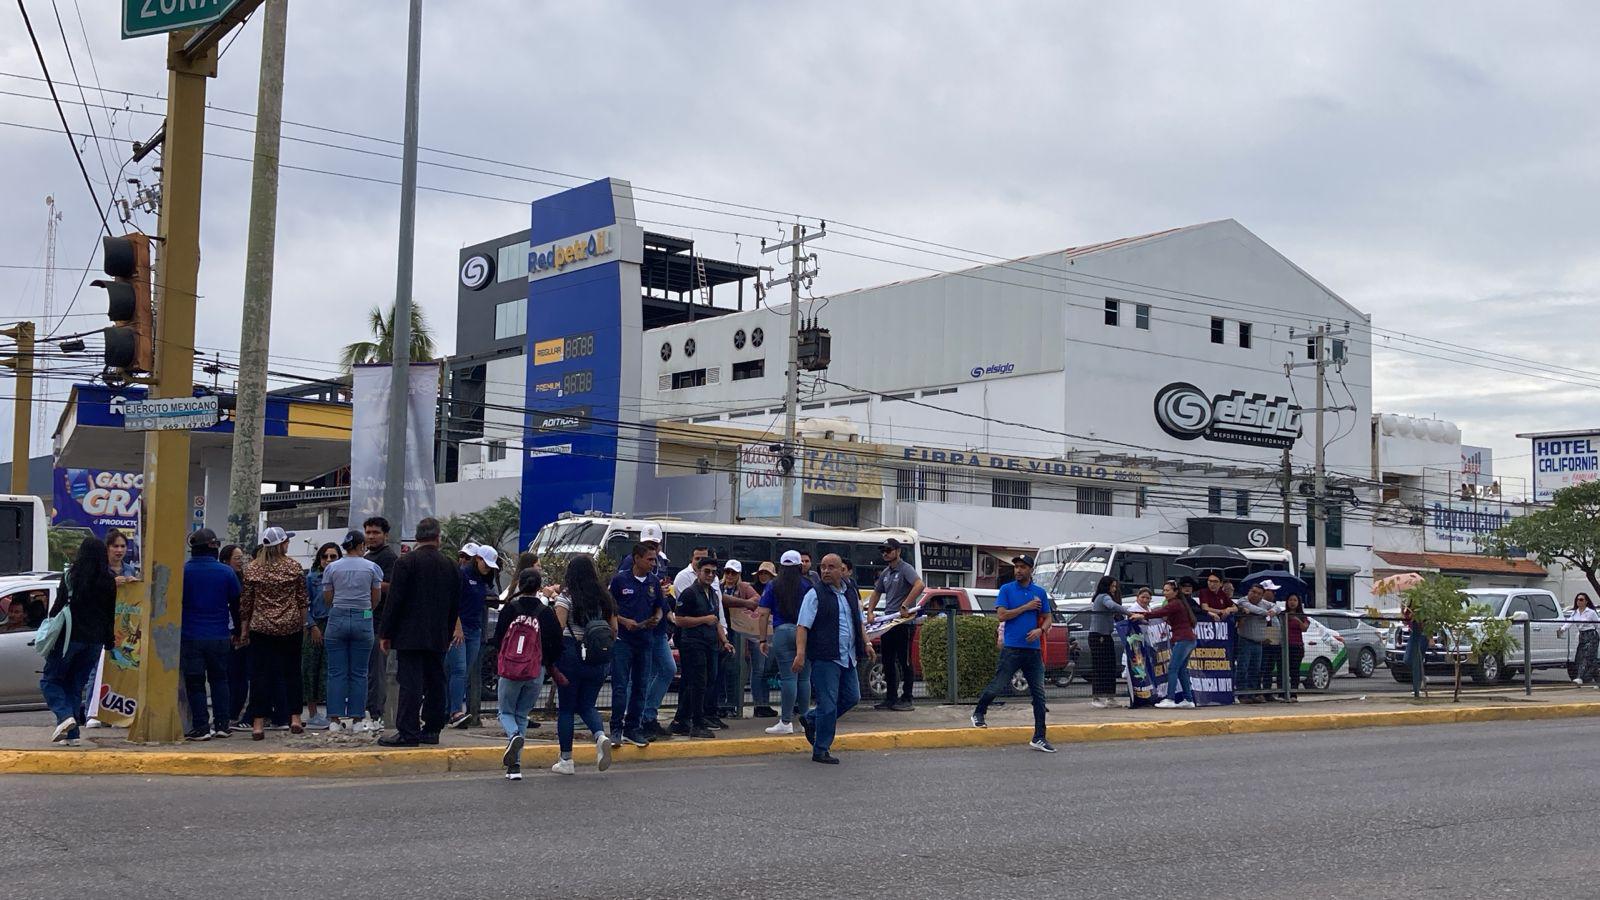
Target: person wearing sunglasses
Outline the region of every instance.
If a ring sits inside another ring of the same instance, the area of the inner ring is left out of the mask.
[[[1588,682],[1592,673],[1596,671],[1597,647],[1600,647],[1600,613],[1596,612],[1593,602],[1586,593],[1580,592],[1574,597],[1572,610],[1564,617],[1567,623],[1559,627],[1558,634],[1565,635],[1571,623],[1577,623],[1579,636],[1575,660],[1575,675],[1573,682],[1581,686]]]

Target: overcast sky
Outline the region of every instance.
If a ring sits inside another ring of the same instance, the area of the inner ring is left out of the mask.
[[[1514,432],[1600,425],[1592,347],[1597,293],[1600,58],[1592,51],[1600,17],[1596,4],[1374,3],[644,3],[427,0],[424,23],[421,145],[574,176],[566,177],[424,152],[420,184],[504,200],[420,192],[415,289],[446,351],[453,350],[457,249],[526,225],[529,199],[606,174],[652,189],[853,223],[1009,257],[1226,217],[1238,220],[1390,331],[1482,349],[1470,354],[1399,338],[1375,341],[1375,409],[1455,420],[1468,442],[1494,446],[1504,474],[1527,475],[1527,447]],[[285,140],[283,163],[375,180],[289,170],[282,172],[272,346],[276,366],[323,374],[343,343],[365,336],[364,311],[393,302],[398,212],[396,145],[288,125],[284,135],[361,148],[365,154]],[[0,8],[0,160],[5,186],[0,238],[0,267],[0,319],[42,316],[45,194],[62,209],[55,310],[66,307],[97,244],[98,220],[51,103],[11,95],[47,96],[39,66],[15,6]],[[397,141],[402,125],[406,3],[327,3],[290,0],[284,118]],[[119,40],[116,3],[59,0],[66,45],[48,1],[27,2],[53,77],[101,84],[86,93],[95,130],[125,143],[83,144],[101,199],[128,146],[157,127],[166,87],[162,38]],[[250,164],[213,157],[206,161],[198,347],[237,351]],[[777,216],[640,192],[639,218],[696,238],[706,253],[754,263],[758,238],[777,234]],[[964,265],[950,258],[830,236],[821,253],[819,295]],[[251,21],[225,55],[209,95],[215,107],[254,112],[260,21]],[[207,150],[249,158],[251,119],[213,109]],[[85,287],[62,331],[101,327],[104,296]],[[88,131],[84,107],[67,106],[74,133]],[[0,401],[0,433],[10,435],[10,401]],[[155,181],[148,161],[123,173]],[[427,165],[429,161],[499,173],[475,174]],[[845,251],[913,265],[850,259]]]

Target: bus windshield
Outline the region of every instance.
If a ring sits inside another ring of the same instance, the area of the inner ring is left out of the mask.
[[[1091,546],[1063,551],[1064,557],[1049,593],[1053,597],[1061,599],[1075,599],[1092,597],[1099,580],[1107,573],[1112,548],[1101,546]]]
[[[539,533],[534,542],[534,552],[542,556],[547,553],[567,555],[580,553],[593,554],[599,550],[606,531],[606,524],[597,522],[557,522],[546,526]]]

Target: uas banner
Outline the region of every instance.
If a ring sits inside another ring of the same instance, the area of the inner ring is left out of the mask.
[[[1135,708],[1153,705],[1167,697],[1167,677],[1171,654],[1170,631],[1161,623],[1140,623],[1124,620],[1116,623],[1116,632],[1126,654],[1130,705]],[[1204,622],[1195,624],[1197,645],[1190,657],[1187,666],[1197,706],[1224,705],[1234,703],[1231,622]]]

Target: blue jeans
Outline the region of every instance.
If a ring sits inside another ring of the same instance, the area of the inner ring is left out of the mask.
[[[651,647],[650,642],[635,643],[619,638],[613,643],[611,666],[612,696],[611,703],[611,730],[616,736],[639,729],[644,705],[646,682],[650,670]]]
[[[180,639],[180,666],[191,717],[192,732],[209,732],[215,730],[227,730],[232,723],[229,718],[232,709],[229,687],[229,661],[233,650],[230,638],[212,639],[193,639],[185,637]],[[207,681],[210,685],[211,717],[207,715]]]
[[[749,681],[752,705],[756,707],[770,706],[770,687],[767,677],[767,655],[760,650],[759,640],[752,636],[743,636],[742,640],[743,648],[747,648],[750,668]],[[733,705],[737,707],[743,704],[740,696]]]
[[[597,736],[605,733],[604,724],[596,706],[597,696],[609,670],[606,666],[586,663],[580,660],[578,645],[572,637],[564,637],[564,652],[555,666],[566,679],[567,685],[557,684],[558,710],[558,738],[562,758],[570,758],[573,741],[575,716],[582,718],[589,730]],[[619,640],[613,647],[622,645]]]
[[[497,705],[499,720],[508,738],[513,736],[526,734],[529,714],[537,702],[543,682],[542,675],[536,675],[530,680],[513,680],[502,677],[498,678]]]
[[[994,698],[1008,687],[1014,674],[1020,669],[1026,680],[1031,698],[1034,722],[1033,741],[1043,741],[1046,736],[1046,701],[1044,691],[1044,671],[1041,650],[1006,646],[1001,649],[995,676],[979,698],[975,712],[977,718],[982,720]]]
[[[469,680],[469,675],[480,659],[482,647],[482,630],[463,628],[464,639],[460,645],[450,647],[446,655],[446,669],[448,681],[447,698],[449,713],[464,711],[467,707],[467,691]]]
[[[791,669],[796,653],[796,626],[792,624],[780,625],[771,635],[769,649],[776,662],[780,686],[780,721],[790,723],[794,714],[804,715],[809,709],[811,697],[811,664],[807,660],[798,676]]]
[[[828,752],[835,736],[837,720],[857,704],[860,698],[859,676],[856,667],[846,668],[833,661],[818,663],[812,666],[811,678],[816,707],[805,715],[814,725],[813,757],[817,757]]]
[[[1419,628],[1413,627],[1409,629],[1406,646],[1406,660],[1411,676],[1414,696],[1419,696],[1425,680],[1425,656],[1427,644],[1426,634]]]
[[[60,644],[45,661],[39,684],[44,699],[59,723],[72,717],[80,726],[88,719],[83,703],[84,692],[97,666],[104,645],[72,640]],[[76,740],[80,735],[78,727],[74,727],[66,736]]]
[[[1188,700],[1193,702],[1194,698],[1187,666],[1188,659],[1198,644],[1195,640],[1172,642],[1168,674],[1168,685],[1167,698],[1177,702]],[[1181,694],[1178,690],[1181,683]]]
[[[1241,637],[1238,641],[1235,660],[1236,678],[1236,689],[1240,691],[1253,691],[1259,689],[1260,683],[1263,649],[1260,642]]]
[[[641,724],[657,723],[660,707],[677,671],[670,644],[666,634],[653,634],[651,638],[645,700],[641,715]]]
[[[364,610],[334,609],[330,613],[324,647],[327,670],[327,713],[330,717],[360,719],[364,714],[368,692],[369,665],[374,639],[373,619]]]

